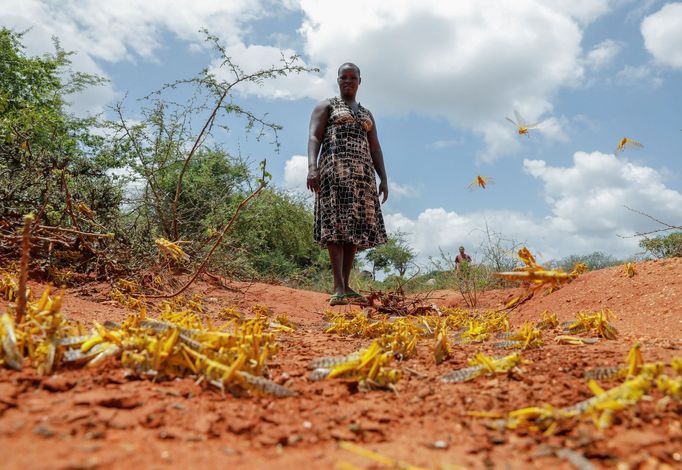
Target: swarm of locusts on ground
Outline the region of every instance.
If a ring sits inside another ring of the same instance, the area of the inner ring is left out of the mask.
[[[24,312],[19,314],[13,304],[1,317],[0,328],[1,342],[0,363],[14,370],[31,365],[41,374],[49,374],[65,367],[93,367],[112,357],[143,377],[154,379],[194,376],[219,389],[238,395],[253,393],[288,397],[297,393],[269,380],[268,360],[278,352],[278,336],[294,332],[295,326],[283,315],[275,317],[264,307],[254,307],[249,315],[232,307],[223,308],[221,325],[214,325],[204,319],[201,298],[179,296],[156,305],[146,301],[135,281],[121,279],[111,293],[112,298],[133,311],[124,322],[94,323],[91,328],[65,318],[61,312],[63,292],[48,287],[37,296],[27,290]],[[503,279],[520,281],[526,287],[525,292],[497,310],[482,311],[431,306],[418,309],[404,297],[391,298],[390,316],[378,301],[365,308],[341,312],[328,310],[325,334],[356,337],[367,340],[367,345],[345,356],[319,357],[310,362],[309,380],[340,380],[357,383],[359,390],[394,390],[404,372],[400,367],[414,355],[418,347],[429,347],[435,363],[439,364],[450,358],[454,349],[462,345],[478,345],[500,350],[500,355],[488,355],[481,350],[470,356],[465,367],[451,371],[440,378],[445,383],[474,382],[478,377],[523,372],[524,351],[541,347],[548,341],[571,345],[584,345],[617,338],[618,332],[611,322],[614,313],[607,309],[591,312],[577,312],[573,320],[560,325],[555,315],[546,311],[537,323],[525,322],[519,329],[510,329],[509,313],[518,304],[539,293],[549,294],[579,276],[586,269],[578,264],[572,272],[545,270],[525,246],[517,253],[524,266],[497,275]],[[543,406],[512,413],[503,425],[512,429],[530,423],[544,423],[548,429],[557,420],[580,415],[594,416],[597,409],[602,411],[597,424],[607,426],[611,412],[633,405],[654,386],[676,399],[680,398],[680,359],[670,365],[674,374],[665,375],[666,365],[643,363],[639,345],[634,345],[622,370],[588,372],[590,380],[617,377],[628,380],[607,393],[590,381],[589,386],[597,395],[586,404],[577,404],[562,411]],[[19,298],[18,276],[4,270],[0,275],[0,294],[13,303]],[[176,245],[158,239],[159,249],[168,256],[183,257],[184,252]],[[400,298],[405,299],[402,312]]]

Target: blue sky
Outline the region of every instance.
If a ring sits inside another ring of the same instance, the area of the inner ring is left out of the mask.
[[[235,61],[248,71],[276,63],[281,51],[300,54],[305,65],[320,67],[320,72],[266,83],[262,88],[243,88],[235,100],[283,125],[280,154],[239,134],[214,136],[256,161],[267,156],[275,185],[294,191],[304,190],[309,115],[317,100],[336,94],[335,71],[341,62],[354,61],[361,67],[363,81],[357,98],[374,113],[388,171],[391,196],[383,211],[389,230],[402,230],[423,261],[442,250],[454,252],[461,243],[476,255],[485,225],[506,237],[524,243],[543,260],[600,250],[622,257],[638,253],[637,239],[617,237],[658,228],[650,221],[622,207],[628,205],[674,224],[682,223],[682,111],[682,2],[615,0],[481,0],[468,2],[410,1],[358,1],[334,2],[301,0],[163,1],[71,1],[3,0],[0,25],[29,31],[24,38],[30,54],[51,51],[51,36],[58,36],[66,49],[75,51],[74,68],[107,76],[109,85],[73,98],[73,109],[79,113],[100,113],[127,94],[126,105],[132,119],[138,118],[139,98],[173,80],[191,76],[204,67],[215,67],[214,58],[197,31],[204,26],[220,37]],[[516,109],[529,121],[543,121],[530,137],[519,136],[505,118]],[[625,136],[644,143],[643,149],[627,149],[614,157],[615,146]],[[496,180],[484,190],[468,191],[467,186],[479,173]]]

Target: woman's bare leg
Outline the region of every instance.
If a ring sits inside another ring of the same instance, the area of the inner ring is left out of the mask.
[[[345,255],[344,245],[333,243],[328,243],[327,246],[331,264],[334,286],[334,294],[345,294],[346,285],[344,281],[344,261]]]
[[[344,244],[343,247],[343,269],[342,269],[344,285],[344,293],[350,293],[354,292],[350,287],[349,283],[349,279],[357,249],[356,245],[348,244]]]

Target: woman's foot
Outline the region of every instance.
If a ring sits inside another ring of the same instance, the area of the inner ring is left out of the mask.
[[[332,306],[342,305],[346,305],[350,302],[349,301],[347,297],[346,294],[340,293],[336,293],[332,294],[329,300],[329,305]]]
[[[349,303],[359,304],[361,305],[365,305],[369,303],[367,298],[351,289],[347,289],[344,295],[345,300]]]

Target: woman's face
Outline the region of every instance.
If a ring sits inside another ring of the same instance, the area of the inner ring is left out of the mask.
[[[352,67],[346,67],[341,69],[339,74],[337,80],[339,87],[340,93],[345,96],[354,96],[357,91],[359,85],[361,81],[356,69]]]

